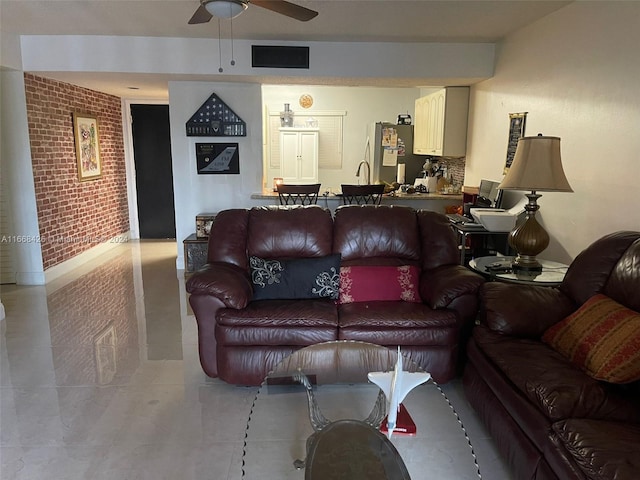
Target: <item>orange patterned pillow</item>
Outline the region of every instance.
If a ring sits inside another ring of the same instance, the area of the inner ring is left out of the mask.
[[[597,294],[584,303],[578,310],[560,322],[551,327],[544,333],[542,340],[563,355],[593,378],[613,383],[629,383],[640,379],[640,314],[623,306],[605,295]]]

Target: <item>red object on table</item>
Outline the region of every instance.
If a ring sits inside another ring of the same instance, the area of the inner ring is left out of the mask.
[[[396,422],[396,426],[393,432],[393,435],[416,435],[417,429],[415,423],[407,410],[401,402],[399,409]],[[387,417],[385,417],[381,425],[380,430],[382,433],[386,435],[388,431],[387,426]]]

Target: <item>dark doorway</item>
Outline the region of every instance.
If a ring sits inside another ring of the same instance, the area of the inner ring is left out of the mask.
[[[140,235],[140,239],[176,238],[171,151],[169,117],[169,107],[165,105],[136,105],[131,105],[133,147],[136,176],[137,204]]]

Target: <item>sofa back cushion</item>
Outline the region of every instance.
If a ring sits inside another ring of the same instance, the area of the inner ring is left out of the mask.
[[[624,305],[636,311],[640,311],[640,300],[636,293],[640,285],[640,271],[638,267],[640,260],[640,247],[638,243],[640,232],[623,231],[604,236],[593,243],[579,254],[572,262],[559,289],[573,300],[578,307],[594,295],[599,293],[603,293]]]
[[[334,221],[334,237],[333,252],[341,254],[343,263],[369,259],[377,259],[382,263],[393,261],[404,263],[417,263],[420,258],[420,244],[416,213],[411,207],[397,206],[348,205],[338,207],[335,212]]]
[[[207,263],[213,263],[217,262],[230,263],[236,265],[244,269],[248,269],[248,259],[246,253],[248,210],[244,209],[231,209],[222,211],[217,214],[210,231],[208,246]]]
[[[623,254],[613,269],[604,289],[605,294],[618,302],[635,311],[640,313],[640,233],[638,237]]]
[[[330,210],[315,205],[307,206],[297,205],[295,206],[270,206],[256,207],[249,210],[246,249],[248,255],[268,259],[280,259],[306,257],[318,257],[331,255],[333,224]]]
[[[417,214],[420,236],[422,256],[421,269],[428,270],[439,267],[443,265],[454,265],[459,263],[460,257],[456,235],[451,227],[449,219],[443,214],[436,212],[424,210],[419,210]]]

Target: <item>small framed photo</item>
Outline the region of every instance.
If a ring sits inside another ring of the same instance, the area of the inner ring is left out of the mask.
[[[78,178],[81,182],[100,178],[102,175],[99,141],[98,123],[96,117],[86,114],[73,112],[73,127],[77,160]]]

